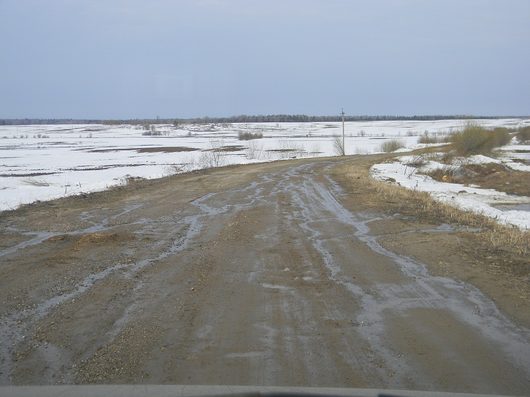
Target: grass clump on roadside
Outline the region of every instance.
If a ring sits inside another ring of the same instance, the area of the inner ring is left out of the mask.
[[[516,136],[517,140],[521,143],[525,143],[530,142],[530,126],[519,128],[516,134]]]
[[[248,140],[259,139],[263,137],[263,134],[260,132],[252,133],[254,132],[239,132],[238,135],[238,139],[241,140]]]
[[[511,136],[508,129],[504,128],[497,128],[493,130],[488,130],[478,125],[469,123],[463,130],[452,135],[451,140],[457,153],[464,156],[475,154],[485,154],[490,153],[496,147],[503,146],[510,142]]]
[[[393,152],[406,146],[404,144],[401,140],[393,139],[383,142],[380,147],[381,151],[388,153]]]

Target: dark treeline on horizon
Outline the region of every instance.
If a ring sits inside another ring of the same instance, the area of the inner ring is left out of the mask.
[[[342,120],[341,115],[325,116],[293,115],[282,114],[275,115],[244,115],[225,117],[178,118],[134,119],[48,119],[34,118],[12,119],[0,119],[0,125],[26,125],[61,124],[178,124],[183,123],[199,124],[222,123],[249,123],[272,122],[337,122]],[[344,116],[345,121],[427,121],[461,119],[490,119],[513,118],[528,118],[528,116],[482,116],[460,115],[436,115],[402,116],[383,115],[377,116],[362,115],[360,116]]]

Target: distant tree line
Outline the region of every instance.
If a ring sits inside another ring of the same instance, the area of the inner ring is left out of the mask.
[[[173,124],[176,126],[183,124],[239,123],[282,122],[335,122],[343,120],[340,115],[323,116],[277,114],[275,115],[243,115],[227,117],[176,118],[157,119],[115,119],[111,120],[95,119],[39,119],[35,118],[15,119],[0,119],[0,125],[27,125],[50,124],[107,124],[111,125],[122,124]],[[345,121],[427,121],[461,119],[489,119],[512,118],[527,118],[530,116],[483,116],[461,115],[428,115],[408,116],[386,115],[373,116],[367,115],[362,115],[358,116],[345,116]]]
[[[177,119],[177,121],[188,123],[200,123],[204,124],[211,123],[248,123],[271,122],[337,122],[342,120],[341,115],[321,116],[279,114],[277,115],[243,115],[227,117],[208,117],[185,119]],[[345,121],[389,121],[398,120],[396,121],[407,120],[429,121],[436,120],[461,119],[483,119],[518,118],[522,116],[483,116],[461,115],[430,115],[408,116],[386,115],[359,115],[357,116],[344,116]]]
[[[22,119],[0,119],[0,125],[29,125],[52,124],[101,124],[103,120],[91,119],[90,120],[84,119],[49,119],[27,118]]]

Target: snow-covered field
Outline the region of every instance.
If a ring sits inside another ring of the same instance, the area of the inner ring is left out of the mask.
[[[155,125],[152,132],[139,125],[56,125],[0,126],[0,210],[13,209],[22,204],[105,189],[125,182],[131,177],[154,178],[207,167],[268,161],[291,158],[334,155],[334,137],[341,134],[341,123],[251,123],[247,124],[205,125]],[[446,134],[463,127],[464,120],[444,120],[440,121],[402,121],[346,122],[346,154],[367,154],[379,152],[381,143],[390,139],[400,139],[407,148],[422,147],[417,143],[419,135],[426,131],[432,134]],[[507,119],[477,121],[487,127],[505,126],[516,127],[525,124],[530,124],[530,120]],[[238,132],[257,132],[263,134],[263,138],[249,141],[238,140]]]

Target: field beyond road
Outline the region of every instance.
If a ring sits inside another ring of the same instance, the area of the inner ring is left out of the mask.
[[[396,201],[376,191],[366,178],[369,165],[386,157],[378,156],[309,159],[212,169],[131,184],[103,192],[34,204],[0,215],[0,384],[131,383],[214,384],[383,388],[525,395],[530,389],[530,301],[528,260],[508,250],[488,250],[479,228],[422,217],[409,207],[406,211],[391,211]]]

